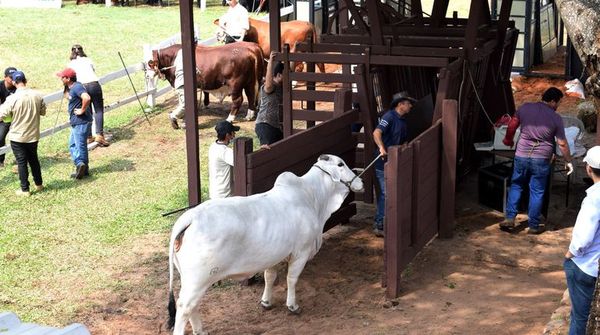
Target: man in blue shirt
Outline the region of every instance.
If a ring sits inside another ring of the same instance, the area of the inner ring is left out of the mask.
[[[68,107],[69,119],[71,127],[71,134],[69,140],[69,147],[72,159],[76,167],[75,171],[71,176],[72,178],[81,179],[85,176],[89,175],[89,164],[87,142],[87,138],[91,131],[91,127],[93,119],[90,106],[91,98],[81,83],[77,82],[76,73],[72,68],[66,68],[56,74],[65,85],[65,91],[68,95]]]
[[[392,99],[390,110],[381,117],[379,123],[373,133],[374,141],[378,148],[377,154],[382,155],[381,159],[378,159],[375,165],[375,172],[380,190],[377,200],[377,209],[375,217],[374,230],[375,235],[381,237],[384,235],[384,228],[383,221],[385,213],[385,188],[384,165],[387,160],[387,148],[390,146],[404,144],[407,140],[407,124],[404,116],[409,113],[416,100],[406,92],[395,93]]]
[[[565,257],[564,266],[571,303],[570,324],[569,335],[585,335],[586,327],[598,273],[598,263],[600,256],[600,146],[595,146],[589,150],[583,160],[586,164],[586,172],[592,179],[594,184],[586,190],[587,194],[583,201],[572,232],[572,239]]]

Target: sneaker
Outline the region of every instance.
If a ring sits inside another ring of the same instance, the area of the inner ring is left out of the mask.
[[[20,189],[15,192],[15,194],[18,196],[20,196],[28,197],[32,194],[28,191],[24,191]]]
[[[515,226],[515,219],[513,218],[506,218],[501,222],[499,224],[500,228],[514,228]]]
[[[168,113],[168,117],[171,124],[172,128],[176,130],[180,128],[178,124],[177,119],[169,114]]]
[[[40,192],[44,190],[44,185],[35,185],[35,188],[37,192]]]
[[[384,231],[384,230],[376,228],[374,228],[373,232],[375,235],[375,236],[379,237],[383,237],[385,236]]]
[[[533,228],[529,227],[527,231],[527,234],[538,235],[546,231],[545,226],[541,225],[537,228]]]
[[[95,136],[95,142],[98,143],[99,146],[103,147],[107,147],[111,144],[104,138],[104,136],[99,134]]]
[[[85,163],[81,163],[77,165],[75,173],[71,175],[73,178],[78,179],[82,179],[84,176],[87,169],[87,165]]]
[[[94,136],[91,136],[87,137],[87,144],[91,144],[91,143],[95,142],[95,140]]]

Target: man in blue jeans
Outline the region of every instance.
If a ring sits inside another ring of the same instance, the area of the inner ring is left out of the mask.
[[[383,156],[375,162],[375,173],[380,191],[377,200],[377,208],[374,225],[374,234],[379,237],[384,237],[384,226],[383,222],[385,214],[385,188],[384,165],[387,160],[387,148],[394,145],[399,145],[405,143],[408,137],[407,124],[404,116],[409,113],[416,100],[406,92],[395,93],[390,104],[390,110],[385,113],[381,118],[373,134],[374,141],[378,148],[376,154]]]
[[[564,94],[559,89],[552,87],[543,92],[542,101],[534,103],[527,103],[520,107],[511,121],[504,140],[504,144],[513,147],[514,132],[519,125],[521,126],[521,134],[516,148],[511,183],[506,206],[505,220],[500,223],[500,228],[504,230],[516,227],[515,220],[523,189],[529,187],[528,228],[528,234],[539,234],[545,231],[545,225],[540,224],[543,198],[552,167],[551,160],[553,156],[555,139],[567,164],[567,174],[572,173],[573,169],[570,152],[565,136],[562,118],[555,112]]]
[[[68,107],[69,119],[71,127],[71,134],[69,140],[69,147],[72,159],[76,167],[75,171],[71,176],[72,178],[81,179],[85,176],[89,175],[89,163],[87,143],[87,137],[90,132],[93,119],[90,106],[91,98],[81,83],[77,82],[76,72],[70,68],[66,68],[56,74],[65,85],[65,93],[68,93]]]
[[[585,335],[586,327],[598,273],[598,263],[600,256],[600,146],[595,146],[588,151],[584,160],[588,176],[592,178],[594,184],[586,190],[587,194],[583,201],[572,232],[572,239],[565,257],[564,266],[571,303],[570,324],[569,335]]]

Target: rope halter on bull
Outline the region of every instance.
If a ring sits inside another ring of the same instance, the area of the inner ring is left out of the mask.
[[[377,157],[374,158],[360,174],[356,175],[349,181],[344,181],[340,179],[339,182],[340,182],[346,186],[351,192],[352,190],[351,185],[354,181],[355,179],[359,178],[382,156],[381,152]],[[332,180],[336,181],[336,179],[327,171],[322,168],[318,165],[317,164],[313,164],[314,167],[316,167],[332,178]]]

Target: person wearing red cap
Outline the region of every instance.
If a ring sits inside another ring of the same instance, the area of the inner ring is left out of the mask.
[[[70,68],[66,68],[56,74],[63,82],[65,89],[65,93],[69,99],[68,106],[69,119],[71,127],[71,132],[69,140],[69,148],[72,159],[76,167],[75,171],[71,176],[72,178],[81,179],[85,176],[89,175],[89,160],[87,144],[87,136],[91,131],[92,119],[92,113],[90,107],[91,98],[81,83],[77,81],[76,72]]]

